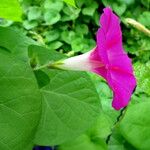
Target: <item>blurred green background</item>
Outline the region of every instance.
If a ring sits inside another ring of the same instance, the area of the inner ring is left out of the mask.
[[[76,0],[76,7],[65,4],[62,0],[19,0],[23,10],[23,23],[16,22],[0,19],[0,26],[10,26],[16,30],[19,30],[28,36],[37,41],[42,45],[44,45],[51,50],[55,50],[68,56],[72,56],[87,52],[96,45],[95,38],[96,32],[99,26],[99,19],[104,7],[110,6],[116,14],[120,17],[123,36],[123,42],[124,48],[133,61],[136,76],[138,81],[138,85],[134,93],[129,107],[123,111],[116,111],[111,108],[112,93],[104,80],[93,74],[89,74],[94,82],[100,97],[103,111],[102,112],[94,126],[83,135],[72,141],[67,141],[69,142],[58,146],[58,150],[104,150],[108,149],[113,150],[134,150],[138,149],[145,150],[150,150],[150,75],[150,37],[142,32],[127,24],[125,20],[126,18],[130,18],[134,19],[145,26],[146,28],[150,29],[150,0],[101,0]]]

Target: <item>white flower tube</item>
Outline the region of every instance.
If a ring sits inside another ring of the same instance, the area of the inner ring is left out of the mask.
[[[99,61],[93,60],[91,59],[91,55],[93,51],[95,48],[90,51],[81,55],[72,57],[67,59],[66,59],[59,64],[59,62],[57,66],[57,67],[61,69],[68,70],[83,71],[91,71],[96,68],[102,67],[104,65]]]

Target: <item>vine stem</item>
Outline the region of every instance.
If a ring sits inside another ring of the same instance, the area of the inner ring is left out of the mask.
[[[127,110],[127,107],[124,107],[120,112],[119,116],[118,116],[116,121],[113,126],[112,129],[111,133],[107,136],[106,143],[108,144],[109,141],[111,137],[113,131],[116,126],[118,126],[118,125],[123,118]]]

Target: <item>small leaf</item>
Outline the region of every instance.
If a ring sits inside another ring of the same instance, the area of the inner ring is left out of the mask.
[[[98,4],[96,2],[92,2],[92,4],[84,8],[83,8],[82,12],[84,15],[93,16],[96,9],[98,8]]]
[[[60,12],[62,10],[63,6],[63,1],[59,0],[55,1],[57,0],[45,0],[44,4],[44,8],[47,9],[51,10],[52,9],[58,12]]]
[[[139,22],[140,22],[144,25],[148,27],[150,27],[150,12],[149,11],[145,11],[139,16],[139,20],[138,18]]]
[[[120,1],[105,0],[102,0],[102,1],[106,8],[107,7],[109,6],[120,16],[124,13],[127,7],[127,5],[124,1],[118,0]]]
[[[26,20],[23,22],[23,24],[24,28],[28,30],[32,29],[38,26],[38,22],[35,20],[30,21]]]
[[[4,18],[10,20],[17,21],[21,21],[22,11],[20,6],[18,0],[1,0],[0,5],[0,18]]]
[[[75,36],[75,32],[73,31],[68,31],[64,30],[61,34],[61,39],[67,43],[67,44],[71,44],[72,41]]]
[[[55,41],[53,42],[52,42],[48,44],[49,48],[54,50],[60,48],[63,44],[63,43],[59,41]]]
[[[81,10],[80,9],[76,9],[73,7],[67,6],[69,7],[64,7],[64,10],[63,8],[64,16],[63,14],[61,20],[64,21],[68,21],[77,19],[79,16],[79,14]]]
[[[60,34],[59,30],[55,29],[53,30],[46,31],[44,34],[45,38],[45,39],[47,43],[58,39],[60,35]]]
[[[28,15],[27,13],[28,17],[28,19],[29,21],[34,20],[38,20],[41,16],[41,12],[42,14],[40,7],[34,6],[32,7],[30,7],[28,11]]]
[[[72,50],[74,50],[76,52],[82,51],[84,48],[84,44],[83,46],[84,39],[81,37],[77,37],[79,38],[74,38],[72,42],[71,41],[71,46]]]
[[[65,0],[63,1],[70,5],[74,7],[76,7],[75,0]]]
[[[83,53],[88,51],[94,48],[96,44],[96,42],[92,39],[84,39],[83,37],[77,36],[75,37],[74,37],[72,42],[71,43],[72,50],[76,52],[80,51],[83,52]]]
[[[88,34],[89,30],[87,25],[85,24],[77,24],[75,28],[75,31],[79,33],[80,34]]]
[[[52,25],[56,23],[60,20],[61,16],[60,16],[59,12],[58,12],[54,10],[45,10],[44,15],[44,19],[47,25]]]
[[[148,94],[149,96],[150,94],[150,65],[147,64],[147,65],[139,63],[137,63],[134,65],[135,73],[135,74],[137,78],[137,85],[138,85],[136,90],[137,94],[139,92],[143,92]]]

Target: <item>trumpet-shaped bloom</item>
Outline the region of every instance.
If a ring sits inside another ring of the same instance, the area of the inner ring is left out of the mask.
[[[112,89],[113,93],[113,97],[112,106],[117,110],[118,110],[128,105],[128,103],[130,100],[133,91],[136,85],[136,81],[135,77],[133,73],[132,63],[131,60],[125,52],[122,45],[122,35],[119,18],[112,12],[111,8],[108,7],[104,9],[104,13],[101,15],[100,22],[101,27],[98,29],[96,37],[97,44],[95,48],[88,52],[84,54],[77,56],[69,58],[63,61],[63,64],[59,66],[61,68],[71,70],[80,70],[91,71],[103,77],[107,82],[110,88]]]

